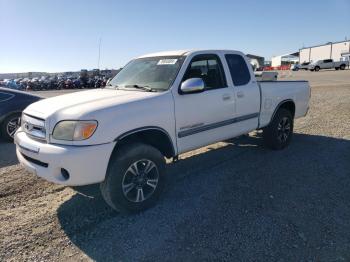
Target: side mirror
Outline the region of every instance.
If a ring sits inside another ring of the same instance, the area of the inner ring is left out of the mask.
[[[198,93],[204,91],[205,86],[204,81],[200,78],[190,78],[183,82],[182,83],[180,89],[183,94]]]

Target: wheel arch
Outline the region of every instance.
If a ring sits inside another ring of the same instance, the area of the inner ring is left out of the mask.
[[[276,106],[276,107],[271,117],[270,122],[273,120],[277,112],[280,108],[283,108],[289,110],[291,112],[293,119],[295,115],[295,104],[293,100],[291,99],[287,99],[282,101]]]
[[[147,127],[142,127],[131,130],[124,133],[117,137],[114,141],[116,144],[114,150],[118,150],[119,147],[128,143],[139,142],[143,143],[148,144],[158,149],[162,154],[168,158],[173,157],[176,155],[174,144],[168,132],[161,127],[151,126],[145,126]]]

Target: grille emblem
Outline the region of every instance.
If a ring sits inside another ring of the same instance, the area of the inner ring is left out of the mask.
[[[28,131],[32,131],[34,128],[35,127],[31,124],[27,122],[24,124],[24,128]]]

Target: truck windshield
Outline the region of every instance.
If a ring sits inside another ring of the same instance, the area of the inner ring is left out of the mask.
[[[160,57],[149,57],[136,59],[127,64],[115,77],[111,80],[109,88],[134,89],[141,89],[147,91],[164,91],[169,89],[172,83],[176,77],[179,70],[183,62],[184,58],[183,56],[165,56]]]

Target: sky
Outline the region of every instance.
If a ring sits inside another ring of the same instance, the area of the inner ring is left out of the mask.
[[[301,47],[326,43],[332,41],[340,41],[350,37],[350,0],[294,0],[290,1],[270,0],[208,0],[142,0],[113,1],[95,0],[0,0],[0,73],[37,71],[48,72],[77,71],[81,69],[92,69],[98,67],[98,55],[99,39],[101,39],[100,68],[119,68],[126,64],[129,60],[146,53],[168,50],[189,49],[232,49],[263,56],[268,60],[273,56],[297,51]]]

